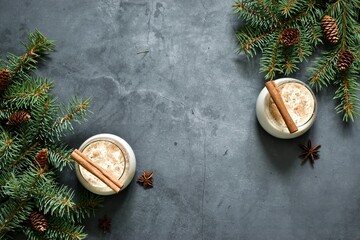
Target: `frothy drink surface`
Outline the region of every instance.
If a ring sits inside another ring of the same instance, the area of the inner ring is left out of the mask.
[[[314,112],[314,98],[311,92],[304,86],[298,83],[291,82],[285,83],[279,86],[278,88],[288,111],[297,126],[300,126],[306,123],[312,116]],[[286,125],[281,115],[272,99],[270,97],[269,106],[269,111],[275,122],[281,127],[286,128]]]
[[[112,143],[108,141],[97,141],[90,144],[82,151],[87,156],[93,161],[100,165],[103,168],[112,174],[118,179],[120,178],[125,168],[125,161],[124,156],[122,152],[119,147]],[[81,173],[85,180],[95,187],[106,187],[107,185],[100,180],[81,166],[79,166]]]

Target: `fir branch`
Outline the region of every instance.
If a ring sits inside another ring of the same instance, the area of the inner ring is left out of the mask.
[[[28,226],[24,225],[26,226],[21,227],[23,228],[21,229],[25,236],[26,236],[27,240],[46,240],[44,236],[44,233],[41,233],[37,231],[32,227]]]
[[[238,1],[234,3],[233,6],[235,13],[242,13],[242,11],[246,12],[248,14],[252,17],[254,17],[262,19],[264,18],[259,14],[249,8],[245,6],[245,4],[239,1]]]
[[[5,197],[9,198],[8,197],[5,193],[3,188],[4,188],[5,184],[6,185],[15,178],[15,174],[14,176],[13,172],[4,172],[4,173],[0,175],[0,197],[4,198]]]
[[[27,200],[28,199],[24,200],[9,199],[4,203],[0,205],[1,212],[0,217],[0,239],[1,239],[9,232],[21,226],[21,224],[30,214],[33,207],[32,203],[27,201]]]
[[[315,6],[315,0],[304,0],[288,1],[282,0],[278,3],[271,3],[268,1],[255,0],[251,1],[236,2],[233,6],[236,13],[245,20],[245,24],[236,34],[240,47],[238,52],[242,51],[251,56],[256,55],[256,49],[260,49],[262,54],[260,61],[260,72],[265,72],[265,79],[273,79],[278,73],[284,73],[287,75],[298,69],[297,64],[312,54],[314,50],[314,46],[320,42],[319,37],[320,33],[319,20],[322,13]],[[299,43],[291,47],[288,47],[287,51],[282,51],[283,46],[278,43],[282,32],[289,28],[294,28],[300,31],[300,36]],[[316,39],[308,40],[313,36],[317,37]],[[309,29],[311,25],[312,31],[312,36]],[[272,44],[273,40],[276,43]]]
[[[28,34],[28,44],[24,43],[23,44],[27,51],[21,57],[17,57],[13,55],[8,56],[9,65],[9,69],[11,69],[12,75],[12,79],[18,76],[20,72],[25,71],[23,72],[29,71],[35,68],[35,64],[37,63],[37,59],[51,51],[53,51],[55,46],[52,41],[48,39],[37,30],[34,32]]]
[[[239,18],[240,17],[246,21],[250,26],[257,28],[259,25],[267,29],[271,28],[276,24],[274,20],[272,19],[267,19],[266,17],[252,9],[253,7],[249,1],[244,1],[242,2],[238,1],[233,4],[233,9],[235,13],[239,14]]]
[[[64,222],[63,219],[55,217],[51,217],[49,222],[49,226],[44,236],[47,239],[52,239],[73,240],[78,240],[85,239],[87,235],[83,232],[84,227],[75,225],[71,222]]]
[[[23,80],[23,82],[17,82],[10,86],[5,92],[2,98],[3,99],[1,104],[10,108],[20,109],[24,109],[29,108],[33,106],[39,106],[41,102],[42,102],[47,98],[47,94],[49,90],[53,88],[53,84],[49,82],[44,78],[37,78],[31,79],[30,77]]]
[[[70,100],[68,106],[64,106],[62,109],[63,117],[62,117],[55,123],[53,127],[53,131],[60,137],[63,133],[65,130],[72,131],[73,131],[73,127],[71,123],[71,121],[73,121],[79,123],[84,120],[85,120],[86,113],[88,112],[88,107],[90,103],[91,99],[90,98],[82,101],[76,98],[72,98],[74,99]]]
[[[359,114],[359,97],[356,95],[359,91],[359,84],[356,82],[357,78],[355,70],[353,68],[350,70],[343,74],[338,82],[336,83],[339,84],[339,87],[335,93],[335,97],[333,98],[340,102],[336,109],[336,113],[343,113],[343,121],[348,122],[349,120],[354,121],[355,116]]]
[[[87,191],[80,194],[80,199],[76,205],[70,210],[75,217],[76,219],[81,220],[85,218],[89,217],[94,214],[94,212],[95,208],[100,207],[102,202],[104,201],[104,198],[99,196],[100,195],[91,194],[93,193]]]
[[[0,118],[8,118],[10,114],[16,111],[24,110],[30,113],[31,117],[29,121],[23,122],[18,125],[0,125],[0,239],[9,237],[9,232],[22,229],[29,239],[82,239],[87,235],[83,233],[83,228],[74,223],[89,215],[99,201],[92,199],[77,204],[73,201],[74,191],[67,187],[56,183],[55,173],[66,165],[71,167],[70,150],[58,138],[64,135],[64,130],[72,130],[72,122],[80,122],[84,120],[90,100],[81,101],[76,99],[69,101],[68,107],[62,109],[55,102],[55,98],[48,93],[54,85],[45,78],[30,77],[29,71],[34,70],[39,59],[54,47],[51,41],[46,39],[42,34],[36,32],[29,35],[29,43],[25,45],[27,50],[25,54],[20,57],[10,54],[5,62],[0,60],[1,68],[9,69],[14,80],[0,97]],[[24,222],[34,210],[40,210],[49,215],[50,219],[57,219],[42,236],[30,228],[21,228]],[[48,163],[42,168],[37,168],[34,164],[35,155],[43,148],[48,149]],[[65,114],[61,118],[57,118],[59,113]],[[67,221],[65,225],[61,225],[63,220]]]
[[[311,33],[307,31],[307,29],[300,28],[299,31],[299,42],[295,45],[294,52],[295,50],[297,54],[294,57],[298,59],[299,62],[301,62],[305,60],[306,58],[307,57],[311,55],[314,49],[310,44],[309,46],[309,39],[311,35]]]
[[[21,174],[18,174],[16,178],[11,179],[3,188],[4,193],[8,196],[15,199],[21,199],[26,201],[35,194],[38,189],[44,182],[48,181],[47,177],[51,177],[51,173],[46,172],[44,169],[37,169],[33,166],[28,169]]]
[[[283,48],[283,54],[285,58],[285,60],[283,68],[285,70],[285,74],[288,75],[294,72],[299,69],[296,64],[298,63],[298,61],[294,53],[287,48]]]
[[[315,66],[317,67],[313,67],[309,68],[309,70],[312,74],[311,78],[310,76],[309,82],[310,86],[315,87],[317,90],[321,90],[323,87],[327,87],[330,82],[335,78],[337,72],[336,67],[336,63],[339,53],[340,52],[335,51],[331,51],[329,52],[325,52],[325,53],[321,58],[317,58],[315,61]]]
[[[305,4],[306,6],[306,1],[294,0],[280,0],[279,3],[279,7],[282,14],[287,17],[291,16],[291,14],[292,14],[299,11]]]
[[[315,45],[313,46],[317,46],[318,43],[322,43],[321,36],[321,29],[319,25],[306,25],[305,28],[306,28],[305,31],[310,33],[310,35],[308,39],[306,40],[311,40],[309,41]]]
[[[240,48],[239,51],[243,50],[243,51],[251,56],[256,53],[254,48],[259,47],[260,49],[264,41],[265,43],[267,39],[267,38],[271,38],[275,30],[272,30],[262,34],[258,36],[253,36],[251,32],[252,30],[247,29],[249,28],[244,28],[243,31],[239,31],[236,35],[238,39],[240,44]]]
[[[260,72],[262,72],[266,73],[265,78],[266,79],[272,79],[275,77],[276,73],[283,72],[282,67],[281,69],[282,64],[281,60],[283,60],[278,58],[278,54],[281,34],[279,33],[278,33],[277,37],[272,39],[272,47],[269,49],[265,49],[265,50],[262,57],[260,61]]]
[[[19,227],[22,222],[29,216],[33,208],[33,204],[30,200],[31,196],[39,181],[44,179],[43,176],[45,172],[42,170],[30,169],[19,177],[11,179],[3,188],[3,192],[11,198],[3,204],[0,209],[5,213],[4,215],[0,214],[0,237],[15,228]]]
[[[40,142],[34,142],[33,144],[25,149],[24,150],[19,156],[12,161],[10,165],[11,167],[15,167],[17,165],[24,159],[29,155],[32,154],[34,155],[36,151],[36,148],[39,146]]]
[[[2,161],[0,161],[0,171],[6,164],[7,160],[9,160],[17,156],[20,150],[20,146],[15,143],[15,137],[14,137],[9,133],[5,131],[5,129],[0,126],[0,159],[2,159]]]
[[[0,110],[0,119],[8,119],[10,116],[13,111],[14,113],[14,110],[9,108],[3,108],[1,109]]]
[[[50,164],[60,171],[66,166],[67,166],[71,169],[73,168],[72,161],[71,157],[70,156],[72,152],[72,149],[67,149],[67,147],[63,145],[59,144],[55,144],[47,147],[49,155],[48,160]]]
[[[57,106],[52,98],[48,97],[43,100],[44,101],[38,102],[39,106],[34,106],[33,110],[31,114],[32,118],[32,131],[33,131],[32,135],[35,136],[37,140],[41,140],[45,141],[47,138],[51,138],[51,135],[49,135],[49,132],[51,132],[53,122],[55,121],[55,115],[57,112]]]
[[[52,216],[65,217],[69,220],[73,220],[72,215],[68,213],[70,208],[71,209],[76,205],[73,201],[74,195],[74,191],[65,186],[58,187],[53,180],[51,181],[42,182],[36,190],[34,194],[35,203],[39,210],[43,211],[45,214],[50,213]]]
[[[256,0],[259,5],[264,9],[266,13],[268,13],[271,18],[275,20],[275,22],[279,24],[280,21],[279,20],[275,14],[266,6],[264,2],[260,0]]]

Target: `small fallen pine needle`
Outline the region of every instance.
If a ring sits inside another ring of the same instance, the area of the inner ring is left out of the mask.
[[[149,50],[143,50],[145,51],[140,51],[136,53],[138,54],[145,54],[149,53]]]
[[[104,217],[99,219],[98,222],[98,228],[104,233],[110,232],[111,230],[111,220],[109,217],[108,219],[106,215]]]
[[[308,159],[310,163],[313,168],[315,160],[319,159],[320,155],[319,154],[319,147],[320,149],[321,145],[315,145],[313,148],[312,145],[311,140],[308,140],[307,145],[301,144],[300,143],[300,147],[303,151],[303,153],[298,156],[303,159],[301,163],[301,165],[305,164],[307,161]]]
[[[142,185],[145,189],[148,188],[152,188],[153,186],[153,179],[152,179],[154,174],[153,171],[149,172],[143,171],[143,174],[138,178],[137,182]]]

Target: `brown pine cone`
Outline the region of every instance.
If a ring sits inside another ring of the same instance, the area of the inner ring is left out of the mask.
[[[34,211],[30,214],[29,219],[29,220],[34,229],[39,232],[45,232],[48,226],[48,223],[46,218],[44,214],[37,211]]]
[[[43,168],[47,166],[48,162],[48,153],[47,149],[44,148],[38,152],[35,157],[35,160],[34,165],[38,167]]]
[[[338,42],[339,38],[338,30],[337,25],[335,19],[330,16],[326,15],[322,18],[321,26],[324,34],[329,42],[335,44]]]
[[[18,125],[23,123],[29,121],[30,117],[31,117],[29,113],[26,111],[15,111],[10,117],[7,123],[9,125]]]
[[[345,50],[340,53],[337,63],[337,66],[340,71],[344,71],[348,70],[351,65],[352,65],[354,58],[354,57],[353,53],[349,50]]]
[[[0,92],[3,92],[9,85],[11,81],[11,75],[9,70],[7,69],[1,69],[0,72]]]
[[[299,30],[295,28],[290,28],[283,30],[283,32],[281,34],[281,41],[284,46],[291,46],[298,42],[299,40]]]

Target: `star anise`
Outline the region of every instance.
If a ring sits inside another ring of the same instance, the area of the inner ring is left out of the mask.
[[[153,173],[154,175],[153,171],[149,172],[143,171],[143,174],[138,178],[137,182],[142,185],[143,185],[144,188],[148,188],[153,187],[153,182],[152,177],[153,179]]]
[[[103,233],[110,232],[111,230],[111,219],[106,216],[103,216],[105,217],[99,219],[98,222],[98,227]]]
[[[319,159],[320,155],[319,154],[319,149],[321,146],[322,145],[317,145],[313,147],[312,146],[311,140],[308,140],[307,145],[300,144],[301,149],[302,147],[303,153],[298,156],[301,158],[303,158],[301,165],[303,165],[308,159],[312,167],[314,167],[314,161],[318,159]]]

